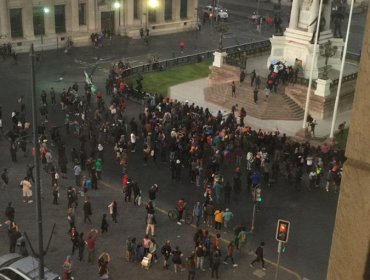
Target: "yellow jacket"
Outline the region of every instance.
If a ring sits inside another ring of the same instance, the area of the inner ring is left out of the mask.
[[[223,223],[224,221],[223,215],[223,211],[217,210],[214,212],[215,220],[216,222]]]

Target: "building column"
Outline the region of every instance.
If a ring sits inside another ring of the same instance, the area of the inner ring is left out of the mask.
[[[289,28],[294,29],[296,29],[298,25],[299,11],[299,7],[300,1],[298,0],[293,0],[293,1],[291,9],[290,19],[289,24]]]
[[[134,19],[134,1],[132,0],[126,0],[125,3],[126,4],[124,8],[126,21],[126,25],[129,27],[133,25]]]
[[[142,0],[141,3],[141,8],[142,6],[141,13],[141,20],[142,26],[146,27],[145,28],[149,26],[148,17],[148,7],[147,2],[146,0]]]
[[[159,0],[159,6],[156,11],[156,19],[157,23],[163,23],[165,20],[164,15],[165,17],[165,0]]]
[[[180,20],[180,0],[172,0],[172,20],[176,21],[179,20]]]
[[[196,11],[195,8],[196,8],[195,3],[194,5],[195,0],[188,0],[187,5],[187,19],[190,19],[191,20],[195,18]]]
[[[120,5],[121,3],[119,10],[120,10],[119,15],[119,22],[120,24],[119,29],[119,33],[122,34],[122,30],[124,30],[125,26],[125,2],[122,0],[120,2]]]
[[[346,155],[347,159],[343,168],[343,174],[340,187],[340,191],[332,240],[327,275],[327,280],[348,279],[358,280],[363,279],[370,279],[370,255],[369,251],[370,247],[370,189],[369,185],[370,177],[370,155],[369,151],[370,141],[370,131],[368,128],[368,124],[370,117],[370,101],[368,94],[370,71],[370,55],[369,51],[370,45],[370,9],[367,15],[361,57],[353,103],[350,128],[346,148]]]
[[[87,5],[87,12],[88,22],[87,20],[88,26],[88,32],[91,33],[96,32],[96,25],[97,11],[96,0],[88,0]]]
[[[8,16],[9,15],[9,11],[7,5],[7,0],[0,0],[0,36],[4,36],[9,37],[11,36],[10,31],[10,27],[9,22],[10,20]]]
[[[44,18],[45,31],[45,35],[52,35],[56,33],[55,30],[55,6],[49,1],[47,5],[45,5],[49,10],[50,11],[46,14],[43,14]]]
[[[71,31],[74,32],[78,32],[79,30],[79,2],[77,1],[71,1],[70,7],[71,13]]]
[[[34,34],[33,15],[33,5],[32,1],[24,1],[23,4],[24,5],[22,9],[22,21],[24,38],[28,39],[33,38],[34,38]]]

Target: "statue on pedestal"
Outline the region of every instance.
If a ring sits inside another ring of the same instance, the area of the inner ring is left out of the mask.
[[[320,38],[320,33],[325,30],[324,29],[326,24],[326,22],[325,18],[322,14],[320,18],[319,28],[319,32],[317,40],[318,43]],[[308,27],[313,25],[315,26],[314,31],[312,37],[310,41],[311,44],[314,44],[315,42],[315,38],[317,29],[317,25],[318,15],[314,20]]]

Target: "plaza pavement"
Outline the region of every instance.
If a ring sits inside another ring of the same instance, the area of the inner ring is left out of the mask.
[[[210,112],[215,115],[220,109],[224,115],[230,112],[231,108],[227,108],[221,107],[211,102],[207,102],[204,98],[203,90],[209,85],[208,78],[204,78],[169,87],[169,95],[172,99],[176,99],[183,102],[188,101],[204,108],[209,108]],[[278,129],[281,133],[285,133],[289,136],[294,136],[303,126],[303,121],[271,120],[263,120],[247,115],[245,122],[248,125],[256,129],[262,128],[261,129],[269,131],[274,131]],[[257,74],[263,77],[267,77],[268,73],[266,63],[268,55],[265,55],[248,58],[247,63],[247,73],[249,73],[255,69]],[[332,120],[330,117],[323,120],[318,120],[318,124],[315,129],[315,134],[316,138],[324,138],[329,137]],[[351,111],[344,111],[342,112],[338,112],[335,128],[336,131],[338,125],[344,121],[346,121],[347,125],[350,124],[351,116]],[[353,73],[357,72],[357,65],[351,62],[345,64],[344,76]],[[329,73],[334,80],[336,73]],[[247,84],[250,80],[247,75],[246,82]]]

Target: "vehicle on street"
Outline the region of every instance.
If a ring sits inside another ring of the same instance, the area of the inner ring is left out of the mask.
[[[229,16],[227,10],[220,7],[206,6],[203,9],[204,17],[209,18],[213,18],[219,20],[227,20]]]
[[[19,254],[15,253],[11,253],[0,256],[0,280],[34,280],[39,279],[39,270],[38,272],[39,261],[35,258],[31,256],[25,257]],[[44,271],[45,273],[45,280],[59,280],[62,278],[45,267]]]

